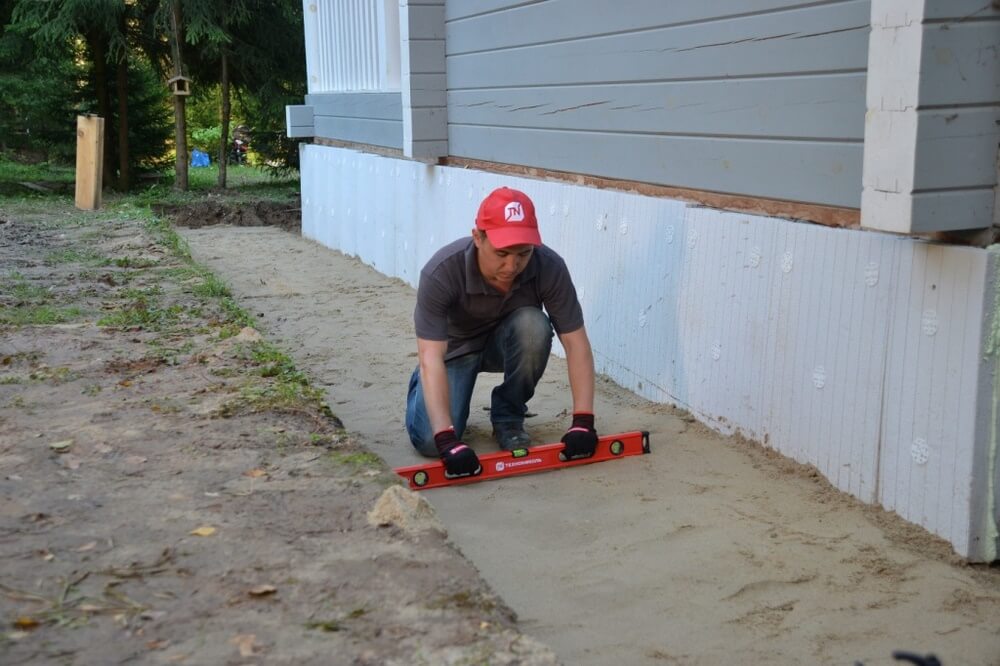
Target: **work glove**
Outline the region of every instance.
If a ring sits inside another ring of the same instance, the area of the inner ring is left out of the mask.
[[[450,479],[478,475],[482,470],[479,460],[475,452],[464,443],[459,440],[453,428],[449,428],[434,435],[435,444],[445,468],[445,476]]]
[[[592,413],[573,413],[573,420],[570,428],[561,439],[565,445],[562,451],[562,457],[566,460],[572,460],[588,458],[594,455],[598,441],[597,433],[594,427],[595,418]]]

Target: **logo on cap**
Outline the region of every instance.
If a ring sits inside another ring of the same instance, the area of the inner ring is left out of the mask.
[[[525,218],[522,204],[518,201],[512,201],[505,206],[505,221],[508,223],[516,223],[523,222]]]

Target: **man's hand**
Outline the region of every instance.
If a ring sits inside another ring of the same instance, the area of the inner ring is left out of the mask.
[[[435,434],[435,444],[445,468],[445,478],[457,478],[478,475],[482,470],[476,453],[469,447],[457,438],[454,428],[449,428]]]
[[[595,418],[593,414],[587,413],[574,413],[571,427],[561,439],[565,445],[561,455],[567,460],[572,460],[588,458],[594,455],[598,441],[598,437],[594,425]]]

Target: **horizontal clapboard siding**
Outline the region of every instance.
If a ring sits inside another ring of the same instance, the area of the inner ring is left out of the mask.
[[[870,6],[868,0],[847,0],[822,4],[772,0],[614,4],[589,0],[534,2],[448,2],[446,10],[449,146],[451,155],[688,188],[851,207],[860,206],[865,77]]]
[[[306,104],[313,107],[315,136],[374,145],[398,149],[402,149],[403,133],[401,95],[398,91],[385,93],[331,93],[306,95]]]
[[[914,228],[940,228],[942,221],[961,220],[959,224],[972,228],[985,228],[993,225],[997,174],[997,147],[1000,142],[1000,11],[988,0],[934,0],[928,2],[924,17],[919,98],[913,206]]]

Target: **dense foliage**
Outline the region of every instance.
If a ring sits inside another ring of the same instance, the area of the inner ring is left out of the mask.
[[[187,144],[209,152],[214,164],[232,143],[234,127],[241,126],[241,137],[250,141],[249,163],[272,169],[297,168],[297,150],[283,137],[284,105],[300,103],[305,92],[305,61],[300,3],[281,0],[0,0],[0,149],[49,160],[67,160],[75,153],[75,115],[94,112],[105,118],[104,182],[125,189],[135,184],[137,171],[163,169],[173,158],[181,190],[187,187]],[[179,100],[168,91],[167,80],[179,75],[189,78],[192,95]],[[225,163],[220,168],[219,185],[225,185]]]

